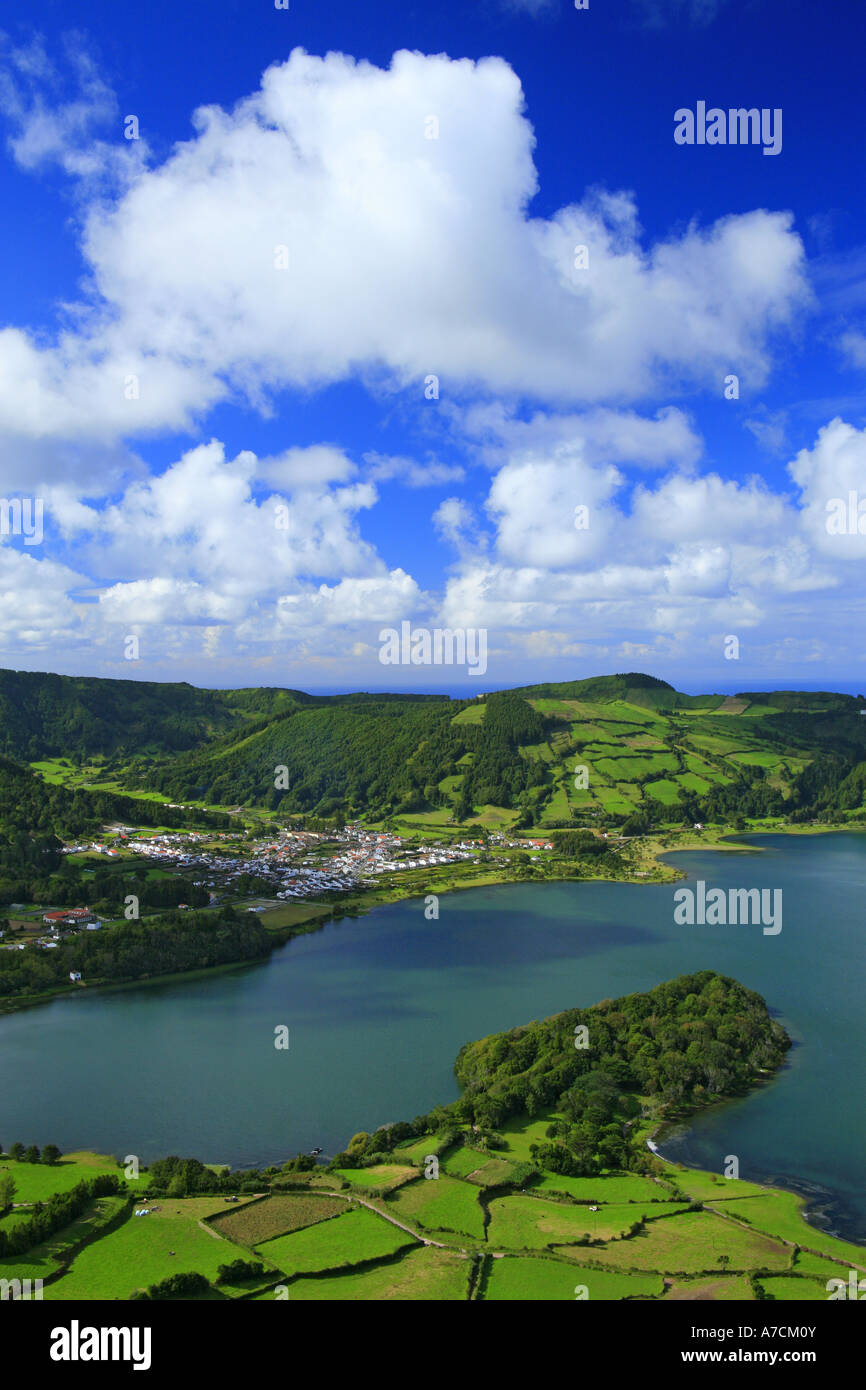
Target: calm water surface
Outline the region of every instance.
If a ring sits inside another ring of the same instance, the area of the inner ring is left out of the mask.
[[[143,1162],[171,1151],[239,1165],[265,1164],[321,1144],[328,1155],[342,1148],[355,1131],[414,1116],[457,1096],[452,1061],[463,1042],[573,1006],[644,989],[683,972],[715,968],[762,993],[796,1042],[783,1073],[761,1091],[697,1117],[685,1133],[664,1140],[665,1154],[720,1171],[726,1154],[739,1155],[741,1176],[777,1180],[812,1196],[830,1229],[866,1242],[863,1156],[866,1151],[864,961],[866,886],[866,836],[834,834],[808,837],[754,836],[763,853],[691,852],[674,858],[691,879],[704,878],[710,886],[783,889],[783,930],[765,937],[759,927],[677,926],[673,920],[673,885],[577,884],[506,885],[443,896],[438,923],[424,920],[422,899],[380,908],[363,919],[331,924],[276,951],[268,962],[209,977],[77,996],[0,1019],[0,1139],[139,1155]],[[290,1028],[289,1051],[274,1049],[274,1029]]]

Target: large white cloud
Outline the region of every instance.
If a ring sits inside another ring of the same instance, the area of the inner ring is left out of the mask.
[[[388,565],[361,533],[359,519],[376,503],[375,489],[341,450],[322,445],[261,460],[247,450],[231,459],[217,441],[190,450],[157,477],[137,481],[101,510],[58,488],[46,497],[46,542],[29,550],[11,537],[0,548],[0,588],[6,596],[0,641],[4,651],[92,651],[118,665],[126,633],[141,634],[143,666],[136,673],[161,676],[199,659],[238,678],[238,662],[275,662],[280,651],[344,684],[382,683],[375,656],[379,627],[407,620],[432,626],[488,628],[491,680],[500,661],[500,684],[543,657],[611,665],[718,666],[720,682],[736,681],[736,668],[723,662],[724,637],[735,633],[760,670],[781,661],[805,666],[852,658],[851,633],[861,627],[863,535],[834,537],[826,529],[827,496],[847,498],[866,474],[866,433],[835,419],[789,465],[795,489],[783,496],[755,478],[737,482],[677,468],[650,484],[646,471],[631,476],[610,464],[588,463],[576,443],[527,448],[524,436],[492,475],[484,508],[455,495],[436,507],[430,526],[457,554],[441,593],[426,592],[406,568]],[[43,552],[59,530],[76,565],[64,566]],[[573,512],[576,497],[589,504],[589,530],[575,530]],[[292,521],[289,532],[275,526],[277,507]]]
[[[827,532],[827,498],[862,500],[866,533],[866,433],[835,419],[788,467],[800,495],[779,495],[758,478],[739,482],[678,470],[651,486],[643,480],[630,491],[618,469],[591,467],[559,446],[544,456],[529,459],[525,453],[503,465],[492,480],[487,507],[496,527],[488,550],[457,545],[459,561],[445,588],[439,618],[450,626],[489,627],[493,649],[501,648],[505,667],[538,655],[540,632],[552,655],[561,640],[561,654],[596,652],[599,668],[642,650],[645,664],[716,665],[720,682],[737,681],[736,667],[724,661],[724,637],[738,634],[753,671],[779,662],[805,666],[820,661],[837,669],[852,658],[851,633],[862,626],[862,566],[850,564],[866,555],[866,535],[833,536]],[[598,506],[590,511],[590,532],[572,534],[572,502],[595,486]]]
[[[548,219],[532,217],[529,206],[537,187],[532,134],[518,77],[501,58],[467,61],[400,51],[386,70],[333,53],[321,59],[296,49],[287,62],[267,69],[260,90],[229,111],[211,105],[194,113],[195,135],[149,169],[129,167],[126,192],[92,199],[82,234],[91,288],[74,322],[47,348],[13,324],[0,331],[0,427],[43,436],[109,438],[182,425],[229,395],[265,405],[269,392],[288,386],[307,387],[359,375],[404,385],[435,372],[445,395],[473,386],[553,401],[636,400],[667,384],[720,383],[729,370],[758,385],[769,373],[771,336],[807,301],[802,246],[788,214],[756,210],[644,244],[632,196],[593,191]],[[588,247],[588,267],[575,267],[577,245]]]
[[[132,483],[118,500],[98,508],[84,504],[60,488],[47,490],[47,512],[93,575],[110,575],[122,571],[128,579],[169,578],[204,582],[227,593],[253,595],[279,591],[280,585],[305,579],[384,572],[384,564],[361,535],[356,515],[376,503],[374,485],[353,479],[354,465],[338,451],[321,446],[290,450],[279,458],[260,461],[249,450],[227,459],[223,444],[215,440],[191,449],[161,474]]]
[[[12,153],[28,169],[53,160],[81,179],[76,211],[88,273],[80,306],[64,312],[54,340],[12,324],[0,328],[0,445],[6,494],[38,485],[46,503],[46,543],[37,554],[0,544],[1,639],[8,651],[100,652],[123,671],[122,634],[140,631],[149,674],[171,674],[194,658],[237,679],[237,662],[264,670],[287,650],[350,686],[371,679],[379,625],[413,621],[490,629],[491,679],[513,677],[513,658],[598,657],[598,668],[719,654],[724,633],[743,631],[766,661],[811,661],[841,650],[862,607],[857,560],[866,555],[866,537],[828,534],[826,503],[863,485],[866,433],[835,419],[790,463],[791,493],[699,472],[704,447],[689,413],[666,403],[695,384],[720,394],[729,371],[752,391],[771,371],[775,338],[809,303],[801,244],[788,214],[757,209],[647,242],[631,194],[575,189],[575,202],[546,218],[534,216],[534,139],[517,77],[505,62],[398,53],[387,70],[337,54],[317,59],[299,50],[264,74],[261,89],[229,111],[210,106],[194,114],[194,134],[159,163],[95,140],[96,121],[115,108],[93,68],[82,65],[83,99],[43,103],[32,83],[53,75],[36,49],[12,60],[18,76],[0,95],[14,126]],[[197,444],[153,474],[122,441],[195,424],[219,401],[244,399],[266,412],[282,388],[310,389],[345,378],[386,390],[409,384],[439,429],[424,461],[362,445],[357,462],[335,442],[231,457],[217,440]],[[455,490],[431,509],[429,532],[387,557],[384,527],[367,521],[388,483]],[[435,537],[455,556],[439,594],[430,592],[429,558]],[[758,408],[748,427],[783,448],[784,426]],[[490,486],[480,500],[466,482],[471,464]],[[424,377],[440,377],[440,401],[424,402]],[[586,507],[590,526],[575,526],[575,507]]]

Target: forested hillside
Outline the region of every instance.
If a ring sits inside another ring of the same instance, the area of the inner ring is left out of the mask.
[[[68,764],[53,771],[60,782],[84,764],[96,762],[77,782],[107,783],[119,791],[156,791],[175,803],[258,807],[281,815],[344,819],[361,816],[372,822],[407,816],[422,827],[474,823],[544,829],[621,827],[631,836],[660,825],[707,822],[744,826],[746,818],[781,817],[790,821],[866,819],[866,700],[828,692],[743,692],[735,696],[685,696],[655,677],[634,673],[531,686],[461,701],[441,696],[369,694],[318,696],[274,688],[203,692],[188,686],[0,672],[0,747],[19,764],[60,757]],[[101,818],[125,818],[132,811],[81,792],[76,801],[57,795],[27,815],[38,828],[61,826],[73,833]]]
[[[175,751],[190,748],[221,732],[240,725],[264,704],[270,713],[278,697],[280,703],[291,698],[292,692],[222,692],[197,689],[185,683],[163,684],[142,681],[68,677],[44,673],[17,672],[0,670],[0,751],[22,763],[57,754],[79,760],[95,753],[132,755],[146,751]]]
[[[455,769],[465,744],[450,724],[456,707],[446,700],[370,700],[325,703],[285,714],[235,738],[230,737],[159,765],[147,776],[148,785],[175,799],[204,799],[213,803],[253,803],[292,812],[316,811],[319,815],[364,808],[374,818],[393,809],[410,812],[425,805],[425,787],[435,796],[435,782]],[[288,771],[280,778],[279,767]]]

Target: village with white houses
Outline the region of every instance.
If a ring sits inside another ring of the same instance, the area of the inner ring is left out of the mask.
[[[370,883],[383,874],[476,860],[481,852],[492,847],[552,850],[551,840],[513,840],[494,833],[488,839],[466,839],[450,844],[417,844],[394,833],[369,830],[355,822],[342,829],[327,833],[284,829],[277,834],[245,843],[230,852],[204,848],[202,841],[212,845],[215,839],[238,844],[238,837],[228,832],[164,831],[157,833],[136,833],[129,827],[115,827],[116,842],[129,852],[178,869],[200,871],[204,877],[192,881],[213,890],[213,902],[243,877],[250,876],[272,883],[276,899],[309,898],[323,892],[349,891]],[[65,853],[99,852],[116,858],[120,851],[106,841],[66,846]]]

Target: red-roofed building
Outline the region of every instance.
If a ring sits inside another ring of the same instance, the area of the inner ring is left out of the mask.
[[[81,907],[59,911],[50,911],[43,914],[43,922],[54,928],[62,924],[77,925],[91,920],[93,915],[90,909],[86,907]]]

